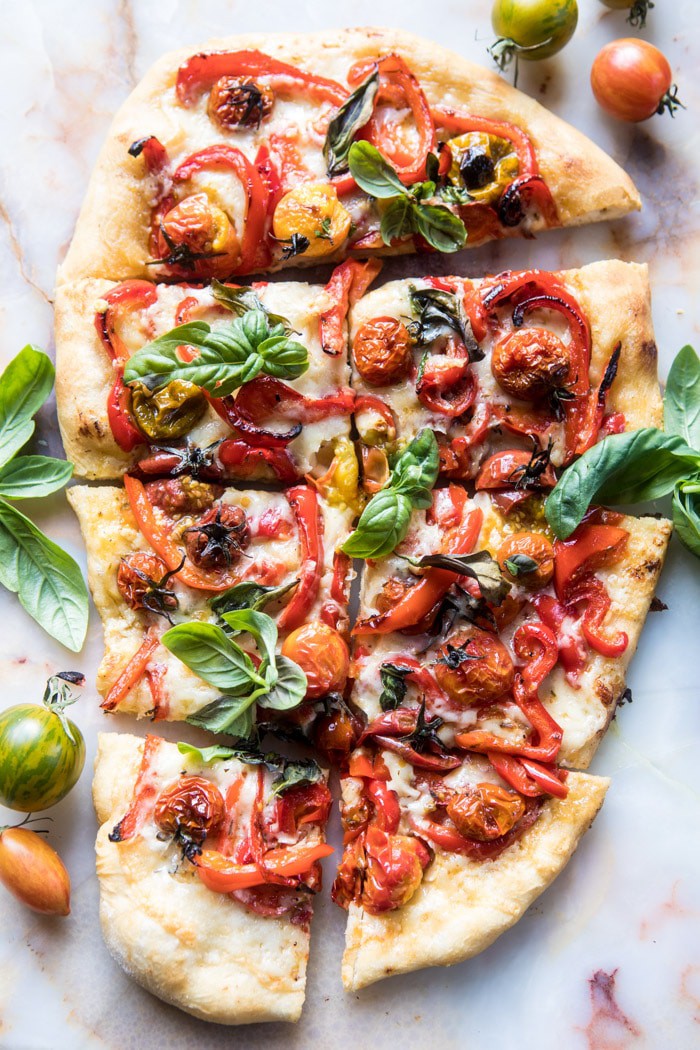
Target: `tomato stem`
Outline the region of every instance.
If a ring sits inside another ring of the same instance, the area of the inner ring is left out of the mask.
[[[635,28],[644,28],[646,23],[646,17],[649,10],[655,7],[653,0],[635,0],[631,7],[627,22]]]
[[[78,697],[74,696],[67,682],[81,686],[86,682],[83,674],[79,672],[61,672],[48,679],[43,698],[43,703],[45,707],[59,718],[65,733],[72,744],[76,743],[68,721],[63,710],[77,701]]]
[[[5,831],[23,827],[31,823],[35,823],[42,820],[54,821],[52,817],[44,816],[33,818],[31,813],[28,813],[20,823],[13,825],[4,825],[0,826],[0,838]],[[39,829],[34,829],[34,834],[48,834],[48,829],[44,828]]]
[[[666,109],[673,119],[676,109],[681,108],[685,110],[686,106],[682,103],[677,94],[678,90],[677,85],[674,83],[660,100],[656,113],[662,116]]]

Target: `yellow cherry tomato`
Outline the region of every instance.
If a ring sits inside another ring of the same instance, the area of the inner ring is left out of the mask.
[[[334,187],[324,184],[306,183],[294,188],[282,197],[275,210],[273,221],[274,236],[280,241],[287,241],[295,234],[302,236],[310,242],[303,253],[304,258],[322,257],[336,251],[347,240],[351,225],[351,217],[339,201]]]

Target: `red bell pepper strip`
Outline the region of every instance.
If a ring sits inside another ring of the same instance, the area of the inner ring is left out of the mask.
[[[454,769],[462,764],[462,759],[458,756],[446,753],[440,754],[429,752],[417,752],[407,741],[392,737],[379,735],[373,739],[377,746],[396,753],[415,768],[439,772],[446,772]]]
[[[459,525],[463,518],[468,499],[467,491],[460,485],[450,483],[446,488],[435,490],[432,505],[426,512],[426,519],[429,524],[437,524],[443,528],[451,528]]]
[[[117,842],[127,841],[133,837],[145,820],[151,805],[155,800],[157,789],[156,783],[152,777],[152,764],[160,746],[164,743],[163,739],[149,734],[145,739],[142,757],[129,809],[110,836],[111,840]]]
[[[369,779],[365,789],[374,806],[375,813],[372,823],[383,831],[390,834],[396,832],[399,826],[400,818],[400,807],[396,793],[388,787],[386,781],[382,779]]]
[[[420,370],[416,387],[416,393],[419,401],[430,411],[453,419],[464,414],[472,405],[477,393],[477,380],[469,365],[469,361],[466,349],[459,339],[450,339],[446,351],[431,360],[429,354],[425,367]]]
[[[390,780],[390,773],[380,753],[368,753],[364,748],[355,751],[350,755],[348,767],[348,776],[378,780]]]
[[[567,604],[569,591],[581,577],[588,575],[597,569],[618,559],[624,550],[629,537],[629,531],[612,525],[582,523],[568,540],[556,540],[554,546],[555,563],[554,580],[555,592],[560,600]]]
[[[565,619],[573,615],[565,607],[552,596],[545,594],[532,595],[530,600],[544,624],[551,629],[557,638],[559,661],[570,680],[575,681],[586,664],[586,652],[580,640],[568,631],[563,640],[559,632]]]
[[[351,568],[352,562],[349,556],[340,551],[335,551],[333,561],[333,575],[330,590],[330,595],[331,599],[341,605],[345,605],[347,598],[347,590],[348,578]]]
[[[520,793],[529,797],[536,797],[543,794],[549,794],[559,798],[565,798],[569,791],[564,781],[567,772],[552,766],[548,767],[534,760],[487,751],[487,756],[493,767],[502,779]]]
[[[280,631],[291,631],[302,624],[313,607],[317,597],[324,564],[323,535],[323,525],[316,490],[310,486],[298,486],[289,490],[285,494],[296,519],[300,541],[300,559],[302,566],[299,583],[291,599],[282,611],[278,619],[278,627]]]
[[[275,449],[255,448],[243,440],[232,439],[223,441],[217,451],[218,459],[224,471],[236,478],[257,477],[262,469],[264,477],[270,472],[283,484],[290,484],[299,480],[300,474],[295,462],[286,449]]]
[[[247,273],[254,269],[258,248],[264,238],[267,213],[267,189],[256,166],[248,160],[240,150],[230,146],[218,144],[205,148],[187,158],[173,173],[173,183],[177,184],[187,181],[200,172],[206,170],[218,170],[231,171],[239,180],[243,186],[247,197],[247,210],[238,265],[233,273]]]
[[[378,414],[387,424],[387,441],[391,442],[395,439],[397,431],[396,419],[393,410],[379,397],[372,395],[361,395],[355,397],[354,414],[357,416],[364,412],[372,412]]]
[[[236,575],[228,571],[222,573],[208,572],[186,562],[180,569],[183,551],[171,538],[167,529],[162,523],[148,497],[145,487],[140,480],[130,475],[125,475],[124,480],[125,490],[138,527],[145,539],[163,560],[170,571],[176,571],[181,582],[195,589],[213,591],[222,591],[233,585],[237,579]]]
[[[129,148],[128,152],[130,156],[135,157],[143,156],[147,172],[152,175],[159,175],[169,165],[169,156],[167,150],[156,136],[151,135],[134,142]]]
[[[427,570],[418,583],[410,588],[393,608],[358,621],[352,631],[353,636],[371,634],[384,634],[416,625],[427,615],[444,596],[457,578],[456,574],[447,570],[431,568]],[[459,526],[449,532],[443,543],[444,553],[456,555],[470,553],[478,538],[483,521],[483,512],[477,508],[467,516]]]
[[[341,388],[337,393],[314,399],[306,397],[281,380],[268,376],[260,375],[241,387],[236,396],[210,400],[217,412],[237,433],[240,438],[255,447],[270,448],[284,448],[301,433],[303,423],[317,422],[338,415],[349,415],[354,409],[354,392],[348,388]],[[285,432],[268,430],[263,425],[263,420],[272,418],[294,420],[294,426]]]
[[[535,203],[547,227],[554,227],[560,225],[559,217],[551,193],[542,176],[538,174],[525,174],[517,177],[507,186],[498,202],[497,211],[503,225],[516,225],[521,221],[522,213],[521,199],[525,198],[528,204]],[[507,221],[508,210],[515,206],[517,221]]]
[[[382,269],[382,261],[369,259],[364,261],[348,260],[334,269],[325,288],[326,295],[330,298],[332,305],[320,314],[320,340],[323,351],[330,356],[338,356],[346,353],[346,342],[344,327],[349,307],[361,298]]]
[[[437,127],[446,131],[455,136],[467,134],[471,132],[484,133],[511,141],[519,159],[519,174],[539,174],[539,166],[535,149],[532,142],[526,133],[516,125],[470,114],[456,112],[451,109],[433,107],[432,115]]]
[[[140,647],[124,668],[100,705],[103,710],[112,711],[120,704],[141,679],[154,652],[160,644],[160,631],[153,625],[148,630]]]
[[[591,648],[605,657],[617,657],[627,649],[629,639],[626,632],[621,631],[611,634],[604,632],[603,623],[611,604],[611,599],[602,581],[592,575],[577,580],[568,591],[567,606],[575,607],[583,602],[583,618],[581,627],[583,634]]]
[[[327,821],[332,800],[329,789],[324,781],[289,788],[276,796],[274,823],[284,835],[297,836],[300,827],[312,824],[324,826]]]
[[[225,51],[195,54],[178,69],[176,91],[179,101],[187,106],[193,105],[199,93],[208,90],[222,77],[229,76],[263,78],[280,94],[301,95],[305,97],[339,106],[348,98],[348,90],[335,81],[308,73],[294,66],[271,57],[257,50],[243,50],[235,52]]]
[[[517,840],[537,820],[540,806],[529,802],[523,816],[511,830],[497,839],[486,841],[470,839],[460,834],[452,824],[443,824],[425,817],[420,820],[411,821],[414,832],[448,852],[462,853],[475,860],[483,860],[494,859]]]
[[[261,867],[254,863],[238,864],[214,850],[203,850],[201,854],[193,859],[199,877],[206,887],[214,892],[225,893],[277,881],[275,877],[290,878],[303,876],[316,861],[333,853],[333,847],[320,842],[310,846],[277,848],[267,851],[261,858]]]

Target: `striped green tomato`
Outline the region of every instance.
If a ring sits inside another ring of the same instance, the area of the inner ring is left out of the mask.
[[[75,701],[60,675],[49,679],[42,704],[22,704],[11,707],[0,713],[0,803],[12,809],[24,812],[33,812],[47,809],[61,800],[75,785],[83,769],[85,758],[85,743],[79,728],[65,716],[64,708]],[[68,672],[68,681],[82,682],[82,676]]]

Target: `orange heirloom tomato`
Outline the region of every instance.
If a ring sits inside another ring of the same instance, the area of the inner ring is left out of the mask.
[[[154,821],[160,829],[183,839],[201,844],[207,835],[219,829],[225,817],[225,805],[223,797],[217,786],[210,781],[198,776],[184,776],[172,787],[163,791],[156,802],[154,813]]]
[[[493,349],[491,366],[492,372],[502,389],[512,396],[521,400],[535,401],[544,397],[562,384],[570,369],[570,356],[567,348],[557,335],[546,329],[534,328],[522,328],[514,331],[499,341]]]
[[[539,533],[527,532],[517,532],[507,537],[498,549],[497,559],[502,570],[527,589],[539,589],[546,586],[552,579],[554,572],[554,547],[547,537]],[[536,563],[530,566],[526,560]]]
[[[62,861],[56,852],[35,832],[23,827],[9,827],[0,830],[0,882],[22,903],[41,914],[65,916],[70,913],[70,878]]]
[[[307,688],[306,697],[310,699],[322,697],[329,693],[341,691],[345,684],[349,669],[349,652],[345,642],[338,631],[320,621],[310,621],[293,631],[284,641],[281,651],[283,655],[297,664],[307,676]]]
[[[525,812],[525,804],[522,798],[516,793],[490,783],[480,783],[467,792],[456,795],[447,803],[447,814],[457,829],[463,836],[481,841],[489,841],[502,836],[510,831]]]
[[[484,704],[496,701],[512,688],[514,677],[514,668],[512,660],[507,650],[500,640],[488,632],[475,627],[457,630],[439,650],[439,658],[434,669],[435,676],[439,685],[450,698],[460,704]]]
[[[353,345],[353,357],[357,370],[365,381],[373,386],[386,386],[397,382],[405,377],[411,369],[412,364],[411,339],[407,328],[402,322],[390,317],[378,317],[362,325],[355,337]]]
[[[662,115],[666,108],[672,114],[682,104],[677,98],[670,65],[664,55],[649,42],[634,38],[626,38],[611,42],[601,49],[594,62],[591,71],[591,86],[597,102],[608,113],[617,119],[633,122],[642,122],[657,113]]]

